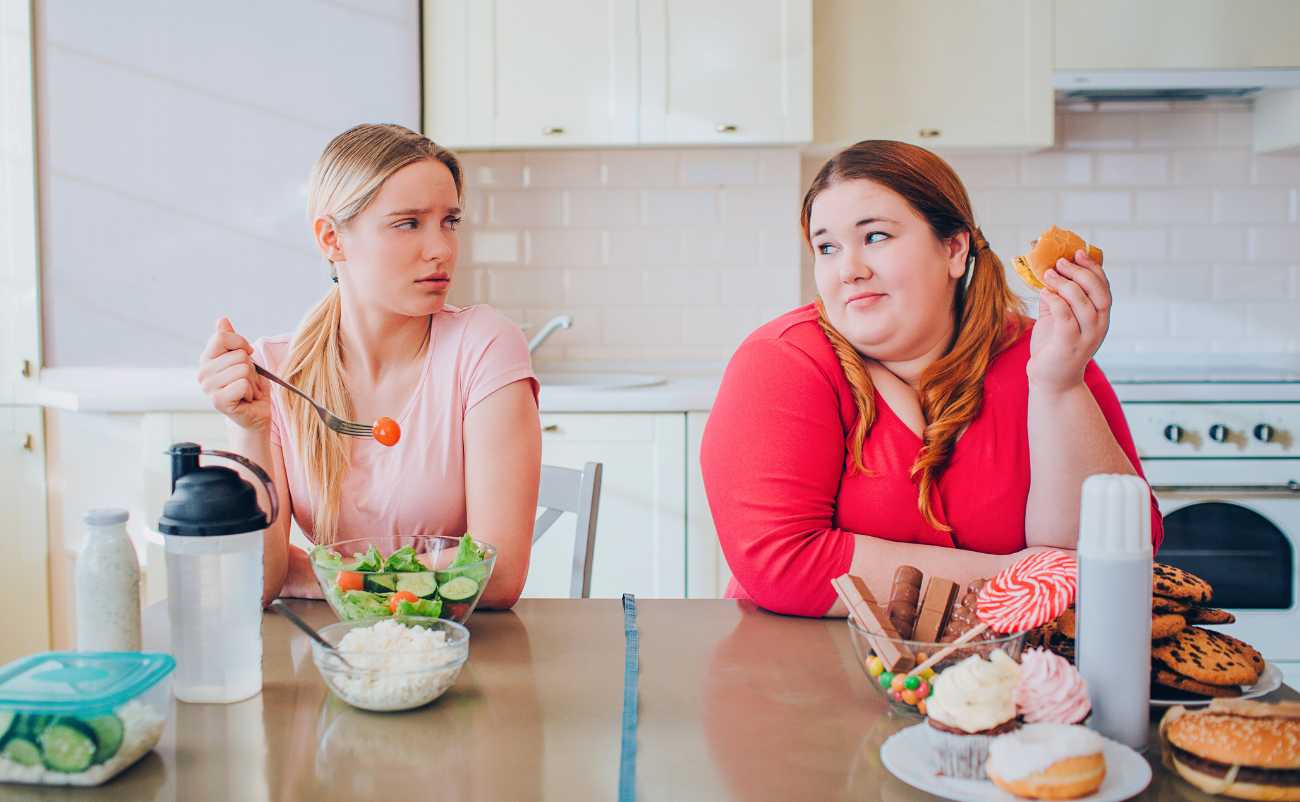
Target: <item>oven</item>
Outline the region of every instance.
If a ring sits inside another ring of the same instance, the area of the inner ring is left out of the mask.
[[[1219,628],[1254,645],[1281,670],[1288,685],[1300,686],[1300,603],[1297,583],[1300,567],[1300,402],[1203,401],[1126,401],[1123,406],[1146,473],[1164,516],[1165,538],[1156,559],[1194,572],[1214,587],[1214,604],[1235,614],[1237,623]]]

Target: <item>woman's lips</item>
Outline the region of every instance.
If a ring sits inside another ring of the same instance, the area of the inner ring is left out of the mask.
[[[867,292],[869,293],[861,293],[850,297],[845,305],[852,306],[863,307],[872,305],[885,297],[887,294],[881,293]]]

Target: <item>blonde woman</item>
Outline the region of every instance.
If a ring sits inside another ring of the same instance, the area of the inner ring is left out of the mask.
[[[522,332],[491,307],[450,307],[445,300],[457,266],[462,179],[456,156],[416,133],[396,125],[358,125],[328,144],[311,174],[309,208],[315,242],[330,265],[335,285],[294,334],[265,338],[251,345],[222,317],[200,359],[199,381],[216,409],[232,421],[233,449],[270,470],[281,505],[315,544],[364,537],[380,545],[398,535],[471,533],[498,548],[497,567],[479,605],[507,609],[516,601],[526,580],[540,474],[540,438],[536,380]],[[289,544],[289,516],[282,516],[265,535],[264,604],[278,596],[320,598],[305,552]],[[391,449],[369,439],[347,438],[327,430],[309,406],[270,385],[253,370],[255,360],[342,417],[369,422],[388,415],[400,424],[402,439]]]

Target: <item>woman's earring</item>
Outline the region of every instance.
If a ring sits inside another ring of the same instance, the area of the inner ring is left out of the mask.
[[[965,272],[963,278],[963,290],[968,289],[973,276],[974,268],[976,262],[976,258],[972,253],[968,258]]]

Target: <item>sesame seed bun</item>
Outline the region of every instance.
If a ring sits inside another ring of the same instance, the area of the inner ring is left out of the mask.
[[[1017,273],[1033,289],[1042,289],[1046,286],[1041,279],[1048,269],[1054,266],[1059,258],[1073,259],[1077,250],[1084,249],[1093,260],[1101,265],[1103,256],[1101,249],[1089,245],[1080,237],[1072,231],[1052,226],[1037,239],[1027,254],[1015,257],[1013,267]]]
[[[1162,720],[1160,728],[1173,766],[1180,776],[1202,791],[1244,799],[1300,802],[1300,703],[1267,703],[1245,700],[1215,700],[1208,708],[1191,712],[1181,707],[1172,708]]]

